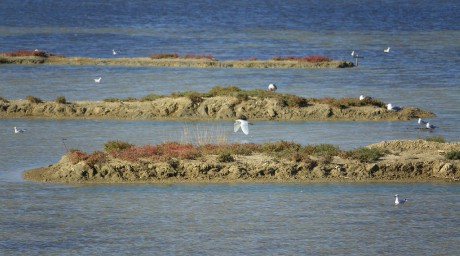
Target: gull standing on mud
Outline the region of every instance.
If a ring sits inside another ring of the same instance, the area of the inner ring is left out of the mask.
[[[272,83],[268,85],[268,91],[272,91],[273,92],[277,90],[277,86],[274,84]]]
[[[408,201],[406,200],[408,199],[401,199],[400,201],[399,196],[397,193],[394,197],[395,197],[395,202],[394,204],[396,205],[403,204]]]
[[[99,78],[94,79],[95,83],[100,83],[102,78],[103,77],[99,77]]]
[[[246,116],[242,115],[240,118],[235,121],[234,126],[234,130],[235,134],[241,127],[241,129],[245,135],[248,135],[249,133],[249,124],[247,120]]]
[[[402,108],[398,106],[394,106],[390,103],[388,103],[387,106],[387,110],[392,111],[398,111],[402,109]]]
[[[365,100],[372,100],[372,97],[368,96],[360,95],[359,99],[360,101]]]

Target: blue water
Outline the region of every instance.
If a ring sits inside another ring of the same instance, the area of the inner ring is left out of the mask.
[[[101,150],[107,140],[118,139],[137,144],[156,143],[171,140],[187,142],[201,136],[197,131],[220,131],[212,136],[223,136],[230,142],[260,142],[286,140],[306,144],[330,143],[346,150],[385,140],[422,138],[439,135],[450,141],[459,141],[460,95],[460,3],[456,1],[358,1],[299,1],[141,1],[25,1],[1,0],[0,6],[0,52],[22,49],[39,49],[67,56],[112,57],[112,49],[119,51],[119,57],[139,57],[161,52],[184,54],[210,54],[220,60],[256,57],[324,55],[336,59],[351,60],[352,49],[362,57],[359,67],[350,69],[273,70],[267,69],[210,69],[135,67],[71,66],[0,66],[0,97],[20,99],[32,94],[48,101],[62,95],[68,100],[100,100],[111,97],[125,98],[190,90],[205,92],[215,85],[235,85],[245,89],[264,88],[270,83],[277,83],[280,92],[309,97],[357,97],[364,93],[395,105],[419,107],[437,114],[429,120],[440,128],[432,132],[417,130],[415,121],[387,122],[254,122],[249,137],[233,133],[231,122],[215,122],[88,120],[42,120],[0,119],[0,255],[127,255],[281,255],[456,255],[460,250],[458,184],[430,183],[315,184],[127,185],[103,185],[81,186],[26,182],[20,177],[23,170],[56,163],[65,151],[61,138],[66,137],[66,146],[90,151]],[[397,207],[392,206],[394,192],[410,199],[408,203]],[[12,133],[12,126],[25,127],[27,132],[18,136]],[[103,82],[95,86],[93,78],[103,76]],[[389,46],[392,52],[384,54],[382,50]],[[186,129],[191,137],[183,137]]]

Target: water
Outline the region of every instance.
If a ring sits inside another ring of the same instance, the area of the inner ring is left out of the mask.
[[[43,120],[9,119],[0,120],[0,254],[5,255],[124,255],[130,253],[141,255],[302,255],[456,255],[459,250],[459,185],[439,183],[306,184],[136,185],[69,185],[32,183],[21,179],[21,171],[54,163],[65,153],[65,146],[89,151],[101,150],[105,141],[118,139],[137,144],[157,143],[169,140],[184,141],[184,130],[216,129],[221,131],[229,142],[260,142],[286,140],[306,144],[330,143],[346,150],[385,140],[422,138],[438,134],[453,142],[460,137],[457,120],[460,116],[460,71],[460,14],[458,1],[295,1],[175,1],[155,2],[136,0],[101,3],[92,1],[3,1],[0,5],[0,52],[22,49],[40,49],[67,56],[112,57],[112,49],[118,50],[121,57],[137,57],[162,52],[174,52],[180,54],[210,54],[220,60],[256,57],[263,60],[280,55],[324,55],[332,58],[352,60],[350,54],[353,49],[362,57],[359,68],[316,70],[215,69],[135,67],[0,66],[0,96],[7,98],[23,98],[31,94],[49,101],[63,95],[68,100],[99,100],[111,97],[125,98],[190,90],[205,92],[215,85],[235,85],[245,89],[264,88],[270,83],[277,83],[279,91],[307,97],[357,97],[362,93],[396,105],[419,107],[437,114],[429,121],[440,127],[433,132],[418,131],[415,121],[387,122],[255,122],[249,137],[233,133],[231,122],[136,121],[104,120]],[[408,204],[396,207],[392,205],[394,192],[409,198]],[[27,128],[27,132],[18,136],[12,133],[12,126]],[[103,82],[95,86],[93,78],[103,76]],[[382,52],[387,46],[391,47],[390,55]]]

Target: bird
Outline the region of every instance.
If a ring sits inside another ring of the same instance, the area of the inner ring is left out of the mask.
[[[112,53],[113,55],[117,55],[118,53],[118,52],[114,50],[116,49],[112,49]]]
[[[418,124],[419,126],[427,124],[428,123],[420,118],[418,120]]]
[[[357,53],[356,55],[354,49],[351,53],[351,56],[354,57],[357,55]]]
[[[248,135],[249,133],[249,124],[247,120],[246,116],[242,115],[240,118],[235,121],[234,126],[234,130],[235,134],[241,127],[241,129],[245,135]]]
[[[436,128],[436,126],[432,125],[428,122],[426,124],[426,129],[430,129],[431,130]]]
[[[372,97],[368,96],[360,95],[359,99],[360,101],[365,100],[372,100]]]
[[[409,200],[405,199],[401,199],[400,201],[399,196],[398,194],[395,194],[395,205],[403,204]]]
[[[24,133],[25,131],[25,129],[20,129],[15,126],[14,128],[14,132],[17,134],[18,133]]]
[[[398,111],[402,109],[402,108],[398,106],[394,106],[390,103],[388,103],[387,106],[387,110],[392,111]]]
[[[384,49],[384,53],[389,53],[390,51],[390,47],[386,48],[388,49]]]
[[[100,83],[102,78],[103,77],[99,77],[99,78],[94,79],[95,83]]]
[[[271,83],[268,85],[268,91],[273,91],[273,92],[277,90],[277,86],[275,84]]]

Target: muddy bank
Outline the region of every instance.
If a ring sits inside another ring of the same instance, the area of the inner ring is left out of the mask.
[[[330,159],[324,159],[320,157],[311,156],[302,161],[289,160],[264,154],[234,155],[232,161],[224,162],[216,155],[205,155],[193,160],[172,158],[167,161],[157,161],[147,160],[134,163],[116,158],[110,157],[103,162],[91,165],[84,161],[72,162],[68,154],[63,156],[59,162],[44,168],[35,169],[24,172],[23,177],[28,180],[46,182],[83,183],[134,183],[138,182],[153,183],[200,182],[314,182],[332,181],[355,182],[412,181],[441,181],[458,182],[460,178],[460,160],[446,160],[445,155],[447,151],[460,150],[460,142],[445,143],[431,142],[422,140],[402,141],[394,141],[382,142],[368,146],[367,148],[382,148],[386,150],[386,154],[378,159],[371,162],[336,156]]]
[[[390,111],[385,108],[371,105],[349,107],[345,108],[311,102],[304,106],[292,107],[275,98],[261,98],[253,97],[243,101],[236,97],[229,97],[220,96],[200,99],[199,103],[187,97],[180,97],[176,98],[168,97],[161,98],[151,101],[137,101],[131,102],[119,101],[115,102],[93,101],[77,101],[63,104],[52,101],[48,101],[40,103],[32,103],[28,100],[0,100],[0,118],[34,118],[57,119],[86,119],[90,118],[103,119],[170,120],[186,119],[197,120],[232,120],[242,115],[247,116],[249,120],[276,120],[291,121],[314,120],[348,120],[352,121],[365,120],[377,121],[382,120],[407,120],[434,116],[434,114],[417,108],[405,107],[400,111]]]
[[[280,69],[293,68],[343,68],[354,67],[353,62],[341,60],[335,60],[320,62],[295,61],[287,60],[278,61],[274,60],[227,60],[223,61],[204,59],[154,59],[146,57],[124,58],[97,58],[75,57],[61,57],[57,56],[45,57],[34,56],[14,57],[0,56],[0,64],[33,65],[41,64],[48,65],[87,65],[110,66],[144,66],[167,67],[211,68],[276,68]]]

